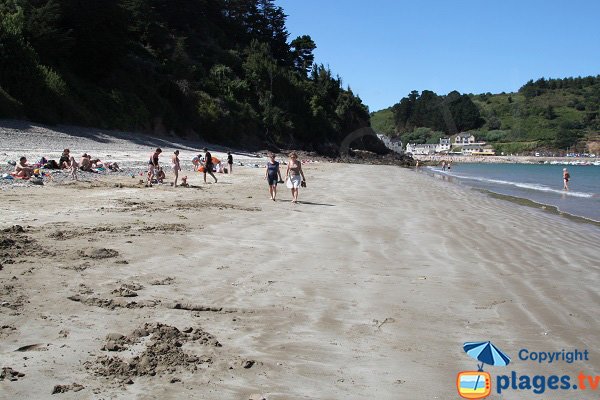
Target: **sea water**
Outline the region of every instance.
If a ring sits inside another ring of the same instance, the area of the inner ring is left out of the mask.
[[[535,202],[556,207],[562,212],[594,220],[600,222],[600,166],[573,166],[541,164],[458,164],[454,163],[450,170],[443,171],[441,167],[430,167],[434,173],[457,180],[466,185],[504,195],[527,199]],[[570,175],[569,186],[569,191],[563,190],[563,170],[566,166]]]

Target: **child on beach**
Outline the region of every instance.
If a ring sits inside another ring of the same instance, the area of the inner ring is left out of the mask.
[[[158,171],[156,177],[157,183],[158,183],[162,184],[166,176],[165,172],[164,172],[162,167],[158,167]]]
[[[179,151],[177,149],[172,157],[172,165],[175,177],[174,183],[173,187],[177,187],[178,175],[179,171],[181,171],[180,162],[179,157],[178,159]]]
[[[75,160],[74,156],[70,155],[69,159],[70,177],[74,180],[78,180],[77,172],[79,165]]]

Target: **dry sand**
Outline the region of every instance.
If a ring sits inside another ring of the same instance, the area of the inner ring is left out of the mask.
[[[0,364],[24,375],[5,373],[15,381],[0,381],[0,397],[10,399],[76,398],[113,399],[456,399],[456,372],[475,368],[476,362],[461,351],[464,341],[491,340],[513,358],[514,368],[490,368],[493,374],[514,370],[526,374],[578,374],[580,370],[600,376],[598,303],[600,229],[593,226],[509,203],[400,167],[324,164],[305,165],[308,187],[300,193],[301,204],[291,205],[288,190],[281,188],[279,202],[270,201],[262,169],[239,168],[234,175],[220,175],[218,184],[202,185],[197,174],[190,182],[199,188],[138,187],[137,180],[122,180],[124,188],[114,188],[114,181],[22,188],[0,192],[0,228],[10,230],[0,234]],[[547,366],[516,360],[520,348],[543,351],[577,348],[590,350],[590,362]],[[541,398],[530,392],[506,391],[502,399]],[[570,398],[566,392],[545,392],[544,399]],[[596,398],[585,392],[577,398]]]

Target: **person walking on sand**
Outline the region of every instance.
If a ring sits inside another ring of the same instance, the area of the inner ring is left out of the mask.
[[[303,172],[301,163],[298,159],[297,153],[293,152],[290,155],[290,159],[287,166],[286,175],[286,183],[287,187],[291,189],[292,197],[293,198],[292,203],[297,203],[298,201],[299,188],[306,185],[306,180]]]
[[[275,155],[273,153],[269,153],[269,159],[266,166],[265,175],[264,179],[268,181],[270,195],[272,200],[276,202],[277,187],[278,180],[282,180],[281,175],[279,164],[275,159]]]
[[[154,176],[156,171],[157,172],[158,172],[159,164],[159,157],[162,152],[162,148],[157,148],[153,154],[151,154],[148,163],[148,169],[147,186],[150,187],[152,186],[152,179]]]
[[[227,161],[229,169],[228,170],[229,174],[232,174],[233,161],[233,157],[230,151],[228,151],[227,154]]]
[[[207,173],[211,175],[216,183],[217,183],[217,179],[213,173],[213,168],[214,166],[212,160],[212,156],[210,152],[209,152],[207,148],[204,148],[205,153],[204,170],[204,183],[207,183],[206,178]]]
[[[175,150],[173,155],[172,158],[172,165],[175,177],[174,183],[173,187],[177,187],[178,178],[178,174],[181,170],[180,161],[178,157],[179,153],[179,150]]]
[[[567,191],[569,191],[568,183],[570,179],[570,175],[567,169],[568,168],[563,168],[563,183],[564,181],[563,189]]]

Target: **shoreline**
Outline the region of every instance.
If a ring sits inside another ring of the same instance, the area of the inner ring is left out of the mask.
[[[575,214],[576,213],[561,210],[559,206],[528,198],[512,194],[508,194],[502,193],[493,189],[488,189],[470,185],[459,178],[453,176],[440,173],[430,168],[425,167],[421,171],[433,178],[449,178],[449,181],[454,184],[474,191],[484,193],[490,196],[524,206],[542,210],[582,223],[588,223],[596,226],[600,226],[600,221],[588,216]]]
[[[549,164],[572,165],[584,165],[580,163],[591,163],[600,162],[600,158],[570,157],[546,157],[524,156],[454,156],[434,155],[430,156],[420,155],[413,155],[413,159],[436,165],[444,161],[451,161],[457,163],[472,163],[523,164]],[[592,167],[597,165],[588,165]]]

